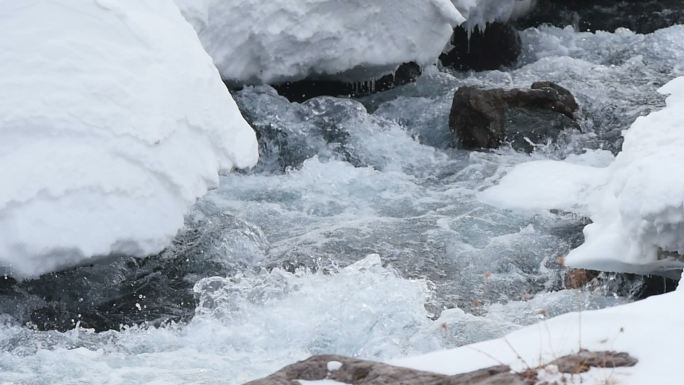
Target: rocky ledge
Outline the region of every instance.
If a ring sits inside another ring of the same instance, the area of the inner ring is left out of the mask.
[[[300,381],[310,381],[331,380],[350,385],[495,385],[530,385],[538,383],[541,370],[573,375],[586,372],[593,368],[611,368],[635,366],[638,361],[626,353],[608,352],[593,352],[582,350],[577,353],[562,357],[546,365],[519,372],[512,371],[510,367],[503,365],[491,367],[467,373],[450,376],[404,368],[381,363],[334,355],[322,355],[313,357],[286,367],[266,378],[250,382],[244,385],[300,385]]]

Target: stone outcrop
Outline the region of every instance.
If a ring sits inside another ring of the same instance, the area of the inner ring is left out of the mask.
[[[454,97],[449,122],[450,128],[462,148],[476,150],[496,148],[507,141],[517,150],[531,152],[536,144],[555,139],[562,130],[569,128],[580,128],[574,116],[579,107],[572,94],[566,89],[554,83],[548,82],[536,82],[528,89],[492,89],[486,90],[473,87],[460,87]]]
[[[532,385],[537,383],[538,370],[552,366],[560,373],[574,374],[583,373],[592,368],[606,368],[629,367],[636,365],[638,361],[627,353],[607,352],[593,352],[582,350],[577,353],[562,357],[543,367],[529,369],[520,373],[511,371],[510,367],[503,365],[491,367],[471,372],[451,376],[421,371],[370,361],[333,355],[315,356],[303,361],[288,366],[268,377],[250,382],[244,385],[300,385],[299,380],[308,381],[331,380],[351,385]]]
[[[516,62],[521,52],[522,46],[518,31],[509,24],[496,22],[487,25],[482,29],[476,26],[474,30],[468,31],[462,26],[455,28],[451,42],[452,48],[440,56],[440,60],[443,66],[461,70],[473,70],[477,71],[498,69],[498,68],[510,66]]]

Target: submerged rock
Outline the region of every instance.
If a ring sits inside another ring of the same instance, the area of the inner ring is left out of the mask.
[[[449,120],[449,125],[461,147],[474,150],[496,148],[508,141],[515,149],[530,152],[534,149],[534,144],[555,139],[562,130],[569,128],[579,128],[575,115],[578,105],[572,94],[566,89],[554,83],[548,82],[536,82],[528,90],[520,89],[505,90],[501,89],[481,89],[474,87],[460,87],[455,94]]]
[[[676,290],[679,284],[679,278],[673,278],[656,275],[641,275],[625,273],[611,273],[592,270],[568,268],[563,274],[563,282],[562,289],[580,289],[595,292],[600,291],[638,300],[645,299],[652,296],[666,294]]]
[[[680,0],[625,0],[621,1],[611,0],[538,0],[537,5],[532,12],[525,17],[517,21],[516,25],[520,28],[536,27],[542,24],[550,24],[560,27],[571,25],[581,31],[607,31],[612,32],[619,28],[627,28],[635,32],[645,34],[674,25],[684,23],[684,3]]]
[[[455,28],[451,42],[452,48],[440,56],[440,60],[443,66],[461,70],[473,70],[477,71],[492,70],[511,65],[515,63],[522,50],[521,41],[518,31],[509,24],[495,22],[486,25],[482,31],[478,25],[471,31],[462,26]]]

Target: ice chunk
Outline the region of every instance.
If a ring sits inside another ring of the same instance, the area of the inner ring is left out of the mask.
[[[423,65],[435,61],[451,36],[452,28],[465,20],[448,0],[302,0],[298,1],[284,0],[209,0],[201,1],[177,0],[184,14],[195,26],[204,45],[216,63],[224,79],[239,83],[268,83],[302,79],[310,75],[334,75],[352,70],[358,72],[346,74],[349,80],[367,80],[395,70],[401,63],[414,62]]]
[[[171,0],[80,1],[77,8],[68,0],[28,1],[18,5],[1,3],[0,29],[17,32],[0,40],[0,152],[0,263],[11,276],[34,276],[88,260],[91,256],[121,253],[143,256],[161,250],[183,224],[183,215],[195,200],[218,182],[217,170],[252,166],[257,160],[257,146],[254,133],[245,122],[192,29]]]

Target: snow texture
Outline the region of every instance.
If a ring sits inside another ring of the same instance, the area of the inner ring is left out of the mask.
[[[262,0],[176,0],[184,14],[194,25],[206,49],[213,58],[224,80],[242,84],[274,83],[314,76],[334,75],[350,81],[366,80],[394,71],[400,64],[412,61],[422,65],[433,63],[448,42],[454,27],[465,20],[449,0],[298,0],[274,0],[266,2]]]
[[[171,0],[82,0],[76,6],[69,0],[11,2],[0,0],[0,30],[16,31],[0,40],[0,141],[0,263],[10,275],[21,277],[34,276],[107,255],[121,253],[142,256],[161,251],[183,225],[184,212],[211,187],[218,184],[218,171],[252,166],[258,159],[255,135],[238,110],[194,32]]]
[[[643,385],[659,384],[676,385],[682,383],[678,352],[684,339],[683,314],[679,310],[684,299],[684,291],[681,287],[676,292],[648,298],[642,301],[603,310],[568,314],[516,331],[503,338],[392,362],[390,364],[449,375],[463,373],[491,366],[506,364],[511,366],[513,370],[520,371],[544,365],[562,356],[575,353],[581,348],[596,351],[609,351],[626,352],[640,361],[636,366],[628,368],[604,369],[592,369],[587,373],[562,376],[550,366],[541,371],[540,383],[597,385],[616,384]]]
[[[466,29],[472,30],[477,27],[483,30],[487,23],[497,22],[504,22],[515,19],[522,16],[531,10],[536,4],[536,0],[451,0],[459,11],[467,20],[465,24]]]
[[[641,273],[662,272],[683,267],[674,254],[684,254],[684,179],[677,173],[684,168],[684,155],[681,150],[684,146],[684,77],[679,77],[661,88],[659,92],[669,95],[664,109],[639,118],[624,134],[623,150],[608,167],[600,168],[570,164],[566,162],[538,161],[518,166],[496,186],[481,194],[484,200],[499,206],[529,209],[561,209],[579,211],[588,215],[594,222],[585,228],[585,243],[570,253],[566,259],[567,264],[574,267],[602,270]]]

